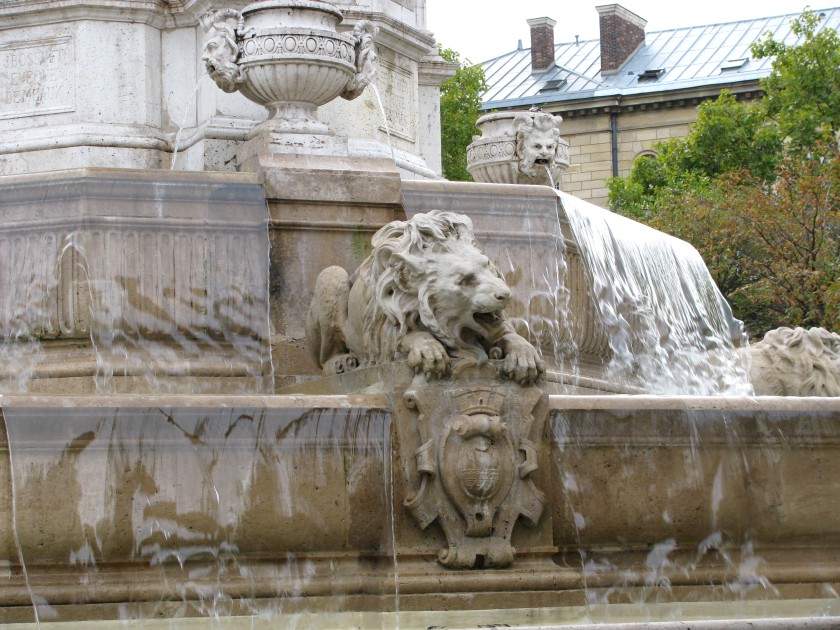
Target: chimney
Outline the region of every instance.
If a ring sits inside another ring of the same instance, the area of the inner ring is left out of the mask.
[[[531,38],[531,55],[532,73],[538,73],[552,68],[555,62],[554,37],[554,29],[556,21],[547,17],[539,17],[526,20],[530,28]]]
[[[645,28],[647,21],[617,4],[596,6],[599,15],[601,64],[601,75],[617,74],[620,69],[627,61],[645,42]]]

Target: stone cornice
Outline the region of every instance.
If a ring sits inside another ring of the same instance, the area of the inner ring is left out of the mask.
[[[418,67],[418,79],[420,85],[424,85],[438,87],[445,81],[455,75],[458,65],[445,60],[437,54],[432,54],[421,58]]]
[[[350,25],[363,20],[371,21],[380,27],[377,43],[394,50],[400,50],[417,61],[435,50],[435,39],[430,32],[409,26],[381,12],[361,9],[352,9],[341,7],[344,19],[340,27]]]
[[[222,4],[229,7],[240,9],[247,4],[249,0],[226,0],[222,3],[216,0],[0,0],[0,30],[83,20],[129,22],[151,25],[159,29],[197,25],[199,15]]]

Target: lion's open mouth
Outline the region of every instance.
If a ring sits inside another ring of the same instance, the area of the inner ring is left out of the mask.
[[[493,312],[475,313],[472,318],[480,325],[488,328],[497,326],[501,323],[502,319],[498,310]]]
[[[534,164],[537,165],[541,165],[548,166],[550,163],[550,159],[546,158],[538,158],[534,160]]]

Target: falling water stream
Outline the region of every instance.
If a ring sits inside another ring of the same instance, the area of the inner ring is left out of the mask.
[[[199,79],[197,80],[184,110],[181,122],[173,139],[173,151],[170,166],[170,170],[175,170],[181,135],[183,130],[186,126],[188,117],[193,109],[200,86],[204,79],[208,78],[209,74],[202,73]]]
[[[372,83],[368,86],[371,87],[375,96],[383,121],[383,126],[386,133],[387,140],[392,159],[396,164],[396,159],[392,143],[389,123],[384,105],[379,92],[375,84]]]
[[[610,381],[638,387],[650,393],[689,395],[748,395],[753,392],[736,347],[747,344],[743,327],[732,315],[730,308],[714,283],[697,251],[687,243],[558,191],[558,197],[588,274],[592,301],[606,332],[612,357],[608,370]]]
[[[17,485],[15,481],[15,462],[12,452],[11,446],[9,446],[9,471],[11,494],[11,525],[12,535],[18,562],[19,562],[27,593],[32,606],[34,620],[37,627],[40,628],[40,624],[39,603],[33,590],[21,542],[17,524],[17,500],[16,491]],[[4,427],[7,446],[12,444],[9,434],[8,423],[4,421]]]

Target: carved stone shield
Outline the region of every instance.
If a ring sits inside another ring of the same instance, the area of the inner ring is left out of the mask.
[[[411,388],[404,393],[405,404],[419,412],[415,424],[421,446],[413,453],[420,484],[416,492],[406,499],[405,504],[423,530],[437,520],[446,535],[448,547],[439,551],[438,560],[449,568],[481,568],[510,566],[516,553],[510,542],[512,532],[519,515],[536,524],[542,513],[544,501],[531,476],[538,468],[538,446],[546,415],[542,392],[537,387],[524,387],[494,378],[441,382]]]

